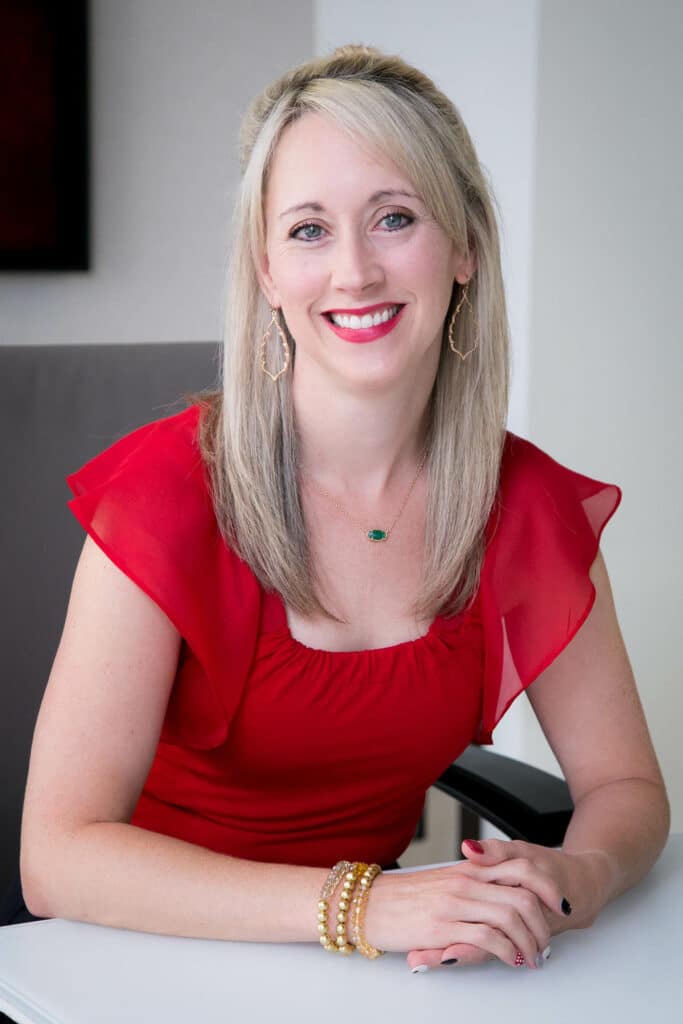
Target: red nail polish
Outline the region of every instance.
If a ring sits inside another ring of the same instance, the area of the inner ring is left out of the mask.
[[[522,966],[526,963],[524,955],[518,951],[515,958],[515,966]]]
[[[469,839],[465,841],[465,845],[469,846],[472,851],[479,854],[484,854],[485,852],[484,848],[478,841]]]

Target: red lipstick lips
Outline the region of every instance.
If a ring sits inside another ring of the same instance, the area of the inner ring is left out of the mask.
[[[360,316],[389,308],[386,303],[352,309],[333,309],[322,315],[333,332],[343,340],[355,343],[371,342],[388,334],[396,327],[402,315],[405,305],[400,306],[397,313],[385,322],[366,328],[345,328],[334,323],[330,317],[330,313]]]

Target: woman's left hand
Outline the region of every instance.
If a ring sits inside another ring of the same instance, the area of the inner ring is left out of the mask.
[[[522,885],[539,896],[549,876],[567,901],[571,913],[565,916],[554,912],[546,906],[541,907],[552,936],[569,929],[590,927],[606,902],[605,873],[606,855],[598,851],[570,853],[518,840],[487,839],[480,842],[485,852],[479,854],[464,841],[461,848],[469,864],[468,871],[477,880],[494,884],[517,886]],[[490,959],[490,955],[474,945],[456,944],[441,950],[413,950],[407,956],[408,965],[414,969],[419,966],[438,967],[446,960],[457,959],[458,965],[475,964]]]

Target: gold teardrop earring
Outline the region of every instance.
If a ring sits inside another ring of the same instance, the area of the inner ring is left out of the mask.
[[[462,295],[450,319],[448,331],[449,344],[452,351],[460,357],[463,362],[477,347],[479,341],[478,328],[478,324],[471,304],[468,297],[468,292],[469,282],[466,282]],[[473,346],[467,352],[463,353],[456,347],[454,337],[455,325],[457,318],[460,313],[463,303],[466,303],[472,314],[475,327],[475,338]]]
[[[262,372],[275,382],[288,370],[290,363],[290,348],[279,320],[279,311],[275,308],[271,308],[271,320],[264,333],[260,349],[261,367]],[[266,347],[270,330],[274,326],[280,339],[283,352],[283,356],[284,362],[282,367],[278,372],[274,374],[269,371],[266,366]]]

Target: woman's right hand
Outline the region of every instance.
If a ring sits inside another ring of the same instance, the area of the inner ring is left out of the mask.
[[[551,932],[545,907],[556,913],[563,899],[551,877],[535,876],[535,891],[530,891],[528,874],[520,870],[520,880],[510,880],[510,861],[506,884],[478,880],[478,866],[464,860],[447,867],[379,876],[373,884],[365,915],[365,935],[368,942],[378,948],[389,951],[410,951],[409,965],[420,963],[419,950],[441,950],[461,944],[458,959],[461,963],[478,963],[495,957],[515,967],[518,953],[522,954],[527,964],[535,968],[537,956],[548,947]]]

